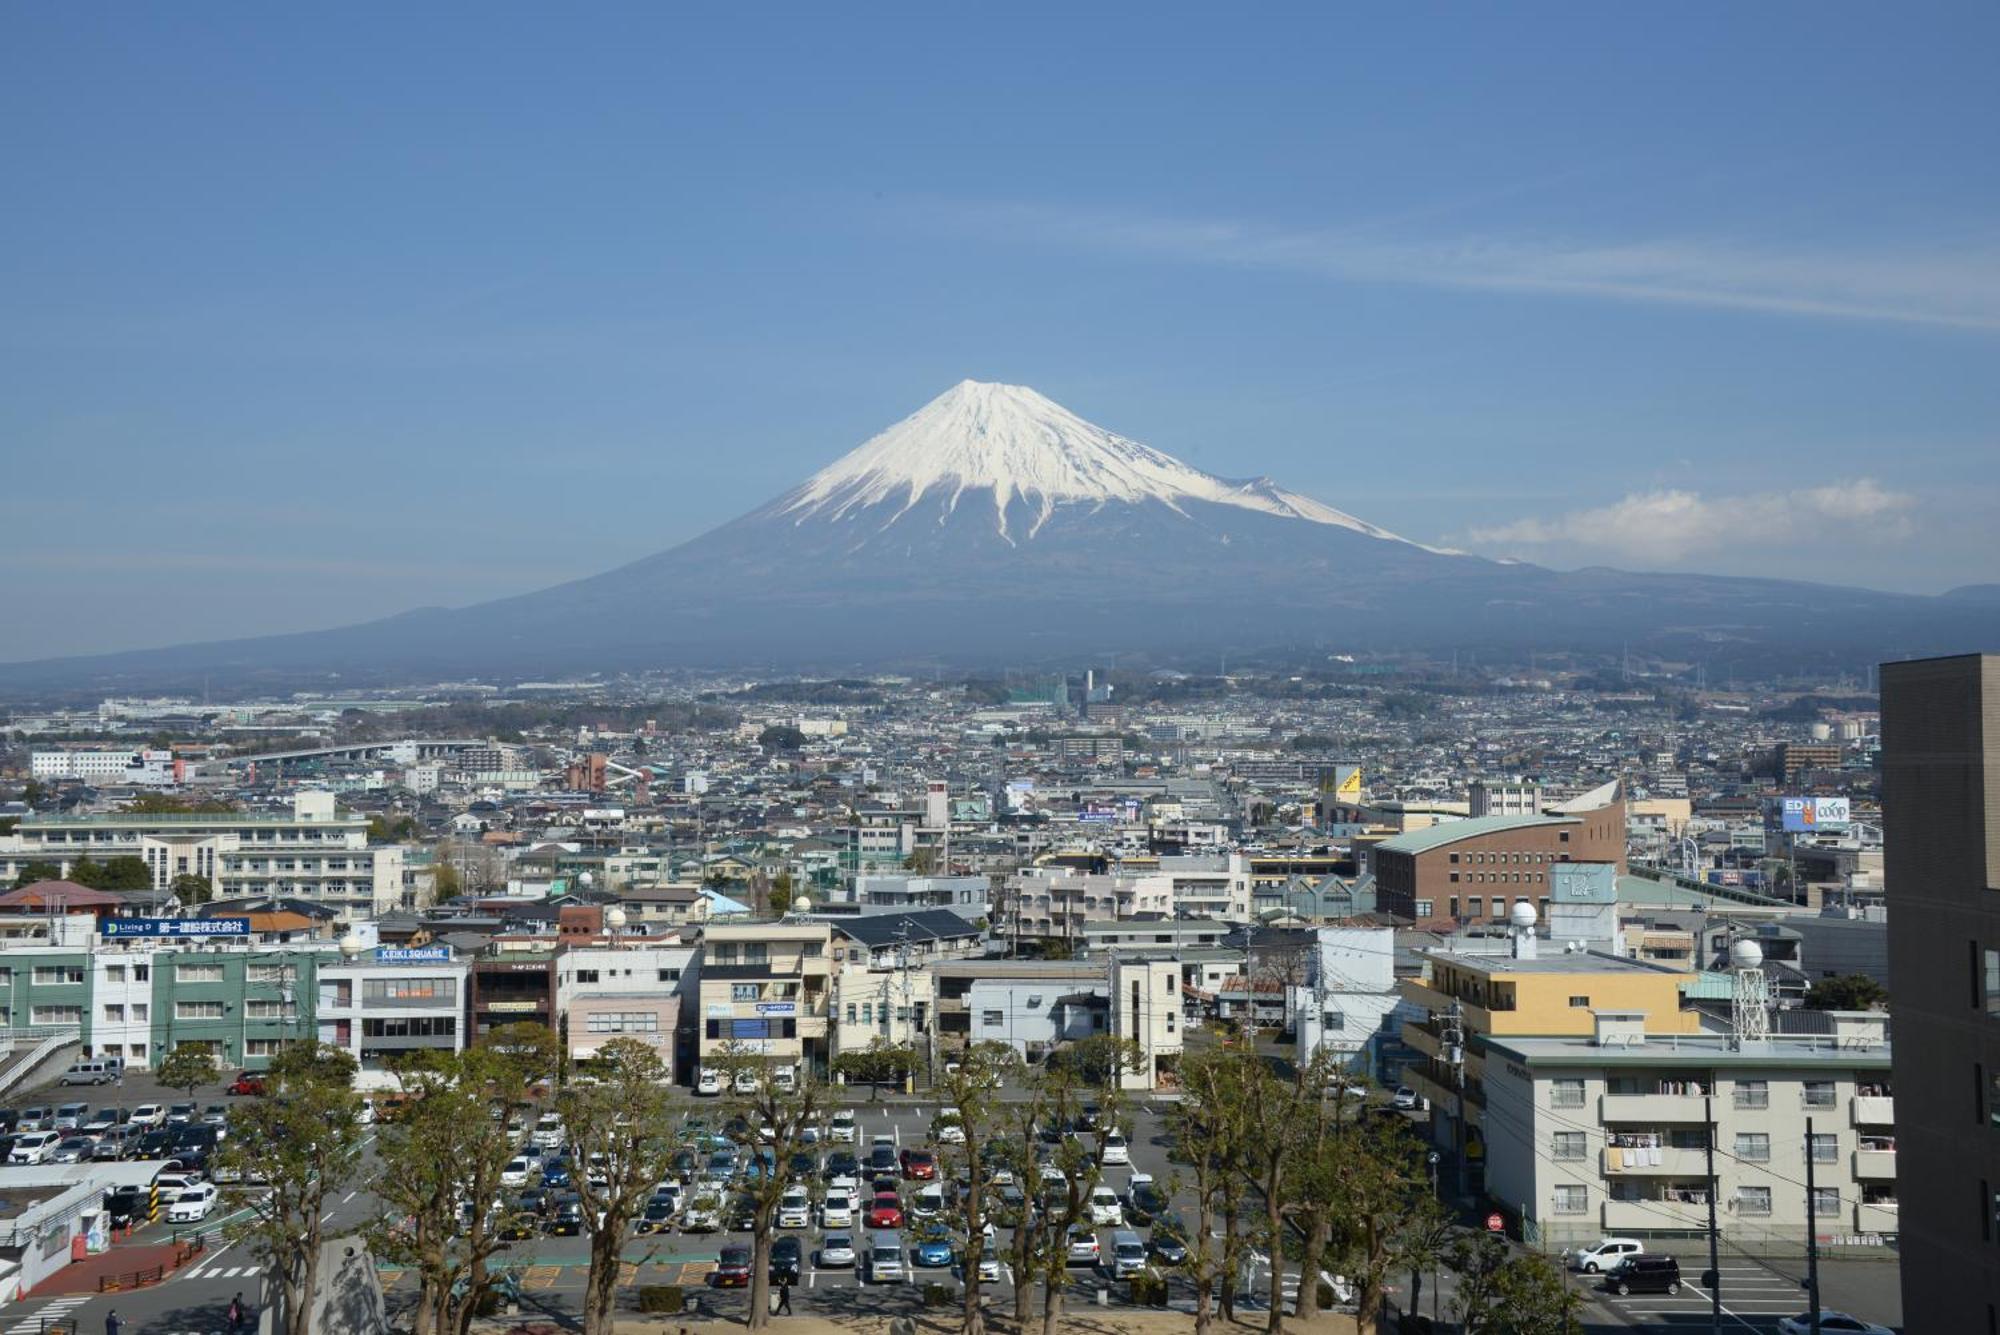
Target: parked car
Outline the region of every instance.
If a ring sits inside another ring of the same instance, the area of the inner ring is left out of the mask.
[[[1395,1090],[1391,1099],[1391,1104],[1395,1109],[1405,1111],[1416,1111],[1421,1109],[1424,1100],[1410,1087],[1403,1084]]]
[[[1067,1264],[1072,1265],[1097,1265],[1101,1257],[1100,1243],[1095,1233],[1077,1226],[1070,1226],[1067,1238]]]
[[[907,1275],[901,1234],[894,1232],[879,1232],[871,1237],[867,1257],[865,1281],[869,1283],[883,1283],[902,1282]]]
[[[504,1165],[500,1175],[500,1184],[504,1187],[525,1187],[531,1176],[531,1166],[526,1158],[517,1156],[511,1159]]]
[[[48,1161],[55,1163],[76,1163],[88,1161],[92,1156],[94,1142],[86,1136],[71,1136],[61,1140],[49,1154]]]
[[[720,1073],[711,1069],[703,1069],[698,1074],[693,1091],[696,1095],[706,1097],[719,1096],[723,1091],[724,1082]]]
[[[855,1155],[851,1151],[838,1150],[828,1154],[822,1174],[830,1181],[843,1177],[858,1178],[860,1171],[860,1165]]]
[[[548,1150],[561,1150],[566,1142],[566,1132],[561,1117],[554,1114],[546,1114],[539,1119],[532,1135],[532,1143],[538,1147]]]
[[[1110,1268],[1113,1278],[1124,1279],[1144,1271],[1147,1264],[1147,1252],[1145,1244],[1135,1231],[1120,1229],[1113,1232]]]
[[[793,1187],[787,1189],[781,1197],[776,1208],[775,1224],[782,1229],[803,1229],[811,1226],[811,1201],[804,1187]]]
[[[76,1130],[89,1118],[90,1110],[87,1103],[66,1103],[58,1107],[49,1128],[57,1131],[72,1132]]]
[[[246,1071],[239,1073],[229,1085],[226,1092],[230,1095],[251,1097],[264,1095],[266,1091],[266,1081],[263,1075]]]
[[[855,1113],[850,1109],[842,1108],[834,1111],[829,1121],[828,1136],[831,1141],[842,1143],[854,1143],[857,1135]]]
[[[114,1108],[101,1108],[84,1119],[78,1129],[84,1134],[96,1137],[101,1136],[121,1125],[121,1110]]]
[[[933,1140],[940,1145],[965,1145],[966,1137],[962,1119],[958,1113],[948,1111],[941,1114],[933,1121],[931,1132]]]
[[[163,1128],[155,1127],[141,1132],[140,1138],[135,1148],[135,1157],[143,1159],[163,1159],[172,1153],[175,1141],[174,1133]]]
[[[1637,1255],[1627,1259],[1608,1275],[1604,1282],[1606,1288],[1622,1297],[1635,1292],[1677,1294],[1682,1284],[1678,1261],[1670,1255]]]
[[[941,1222],[933,1221],[918,1229],[911,1259],[916,1266],[928,1268],[943,1268],[951,1266],[958,1259],[954,1235]]]
[[[167,1209],[166,1216],[169,1223],[198,1222],[208,1217],[215,1207],[219,1194],[218,1190],[212,1183],[194,1183],[182,1191]]]
[[[24,1108],[13,1130],[17,1132],[28,1131],[46,1131],[52,1129],[51,1125],[54,1115],[54,1109],[46,1105],[38,1105]]]
[[[1101,1145],[1101,1162],[1106,1165],[1126,1166],[1130,1164],[1129,1142],[1123,1134],[1114,1129],[1104,1133]]]
[[[803,1244],[796,1235],[776,1238],[771,1245],[769,1279],[773,1285],[783,1282],[799,1283],[803,1268]]]
[[[872,1229],[892,1230],[902,1228],[904,1214],[900,1198],[890,1193],[879,1193],[873,1198],[866,1215],[867,1226]]]
[[[179,1126],[189,1124],[196,1119],[198,1112],[197,1105],[190,1102],[169,1104],[163,1124],[170,1126]]]
[[[828,1233],[822,1239],[817,1256],[817,1265],[822,1269],[852,1268],[857,1260],[851,1235],[844,1233]]]
[[[105,1208],[111,1227],[124,1228],[145,1220],[149,1211],[150,1194],[145,1188],[136,1186],[118,1187],[105,1194]]]
[[[719,1195],[712,1193],[702,1193],[693,1197],[685,1207],[681,1226],[684,1233],[701,1233],[717,1231],[721,1227],[724,1202]]]
[[[205,1107],[202,1112],[199,1124],[221,1128],[226,1132],[229,1115],[229,1110],[223,1105],[213,1104]]]
[[[1139,1227],[1149,1226],[1168,1207],[1152,1176],[1134,1172],[1129,1182],[1124,1207],[1124,1222]]]
[[[916,1149],[905,1149],[900,1152],[900,1167],[905,1178],[912,1180],[927,1181],[936,1179],[937,1174],[937,1162],[935,1154],[928,1150]]]
[[[1117,1225],[1123,1223],[1123,1207],[1112,1187],[1100,1183],[1092,1189],[1087,1201],[1087,1206],[1090,1222],[1097,1226]]]
[[[64,1138],[54,1130],[37,1130],[16,1136],[7,1162],[14,1165],[31,1165],[47,1162]]]
[[[147,1103],[137,1106],[131,1113],[128,1124],[132,1124],[150,1128],[165,1124],[166,1112],[164,1106],[154,1103]]]
[[[546,1227],[548,1233],[554,1235],[578,1235],[582,1232],[583,1215],[581,1198],[573,1192],[565,1192],[556,1197]]]
[[[99,1059],[87,1059],[73,1064],[64,1072],[58,1083],[63,1086],[80,1085],[99,1085],[115,1083],[121,1074],[119,1066]]]
[[[1581,1274],[1598,1274],[1614,1269],[1629,1259],[1643,1253],[1643,1244],[1634,1238],[1612,1237],[1572,1253],[1569,1258],[1571,1266]]]
[[[716,1268],[712,1273],[712,1281],[715,1287],[749,1287],[752,1274],[752,1249],[748,1246],[734,1243],[724,1245],[721,1249]]]
[[[665,1233],[670,1229],[674,1214],[674,1209],[671,1202],[656,1197],[648,1202],[635,1224],[635,1231],[640,1234]]]
[[[865,1162],[866,1169],[872,1173],[899,1173],[901,1169],[899,1153],[893,1143],[879,1140],[872,1146]]]
[[[543,1159],[542,1164],[542,1185],[553,1191],[567,1188],[569,1184],[569,1159]]]
[[[1894,1335],[1889,1327],[1869,1322],[1845,1313],[1828,1309],[1820,1309],[1820,1329],[1824,1335]],[[1778,1324],[1779,1335],[1809,1335],[1811,1328],[1811,1313],[1807,1312],[1795,1316],[1783,1318]]]

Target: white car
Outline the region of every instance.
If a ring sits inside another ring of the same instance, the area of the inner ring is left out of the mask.
[[[377,1113],[373,1102],[364,1099],[358,1106],[356,1116],[356,1124],[363,1126],[373,1125],[377,1119]]]
[[[822,1268],[853,1268],[857,1260],[851,1235],[841,1233],[829,1233],[823,1239],[818,1254],[817,1264]]]
[[[804,1229],[810,1227],[811,1217],[811,1206],[809,1197],[804,1188],[794,1187],[787,1189],[781,1197],[776,1210],[776,1227],[783,1229]]]
[[[699,1073],[694,1089],[696,1095],[707,1097],[720,1095],[723,1091],[723,1080],[721,1074],[713,1070],[705,1069]]]
[[[551,1150],[560,1150],[566,1141],[566,1132],[561,1117],[554,1114],[546,1114],[539,1119],[531,1138],[534,1145],[540,1148]]]
[[[745,1069],[736,1073],[733,1082],[734,1092],[739,1095],[751,1095],[757,1093],[759,1085],[758,1075],[754,1070]]]
[[[203,1184],[196,1174],[177,1172],[162,1172],[155,1177],[152,1184],[157,1192],[158,1200],[163,1204],[171,1204],[178,1201],[181,1196]]]
[[[850,1229],[854,1226],[854,1216],[858,1206],[858,1186],[855,1180],[849,1177],[842,1176],[834,1178],[828,1185],[827,1192],[821,1206],[821,1223],[823,1228],[835,1228]]]
[[[1115,1130],[1108,1130],[1103,1135],[1101,1148],[1102,1152],[1101,1161],[1104,1165],[1130,1165],[1129,1143],[1123,1134]]]
[[[1643,1245],[1636,1239],[1615,1237],[1603,1239],[1598,1243],[1570,1254],[1570,1263],[1575,1270],[1585,1274],[1607,1273],[1631,1258],[1643,1253]]]
[[[162,1125],[166,1118],[166,1108],[162,1105],[150,1103],[140,1105],[134,1109],[128,1123],[148,1128],[155,1128]]]
[[[938,1145],[965,1145],[966,1138],[962,1120],[955,1114],[947,1114],[939,1117],[932,1125],[932,1138]]]
[[[169,1223],[197,1222],[208,1217],[215,1207],[219,1194],[218,1189],[210,1183],[196,1183],[189,1186],[179,1194],[167,1208],[167,1219]]]
[[[855,1144],[857,1136],[856,1116],[851,1109],[842,1108],[835,1111],[831,1116],[828,1133],[831,1142]]]
[[[687,1233],[700,1232],[714,1232],[720,1228],[722,1221],[723,1201],[721,1196],[706,1194],[694,1198],[687,1206],[681,1222],[682,1231]]]
[[[1894,1335],[1889,1327],[1864,1321],[1848,1314],[1828,1309],[1820,1309],[1820,1330],[1826,1335]],[[1782,1319],[1778,1325],[1779,1335],[1809,1335],[1811,1328],[1810,1312]]]
[[[1411,1087],[1404,1085],[1397,1088],[1391,1098],[1391,1107],[1403,1111],[1416,1111],[1422,1108],[1423,1100]]]
[[[7,1162],[14,1165],[32,1165],[47,1162],[64,1137],[54,1131],[33,1131],[16,1137]]]
[[[1091,1191],[1087,1204],[1091,1224],[1101,1226],[1116,1226],[1123,1223],[1123,1208],[1116,1193],[1108,1186],[1100,1184]]]
[[[506,1163],[500,1176],[500,1182],[503,1187],[523,1187],[527,1185],[531,1174],[531,1167],[528,1159],[524,1157],[515,1157]]]

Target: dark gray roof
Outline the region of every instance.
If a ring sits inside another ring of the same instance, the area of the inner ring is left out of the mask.
[[[872,949],[893,945],[905,937],[912,942],[954,940],[979,936],[980,930],[959,914],[947,909],[924,909],[914,911],[862,915],[828,920],[835,932]]]

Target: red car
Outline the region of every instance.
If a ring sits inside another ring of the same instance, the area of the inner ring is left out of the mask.
[[[265,1077],[245,1071],[239,1074],[227,1090],[228,1094],[238,1096],[261,1096],[266,1093]]]
[[[731,1244],[722,1247],[717,1266],[711,1278],[715,1287],[748,1287],[751,1275],[751,1248],[740,1244]]]
[[[904,1217],[902,1205],[898,1196],[887,1192],[874,1197],[866,1216],[866,1225],[872,1229],[896,1229],[902,1226]]]
[[[901,1165],[904,1178],[911,1180],[934,1180],[937,1175],[937,1167],[936,1156],[928,1150],[907,1149],[901,1151]]]

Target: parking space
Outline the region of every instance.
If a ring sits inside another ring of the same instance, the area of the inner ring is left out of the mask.
[[[1683,1278],[1678,1294],[1642,1293],[1618,1296],[1607,1282],[1571,1275],[1571,1282],[1583,1287],[1591,1313],[1609,1325],[1661,1334],[1709,1327],[1714,1294],[1700,1282],[1708,1268],[1706,1252],[1686,1243],[1654,1249],[1677,1257]],[[1732,1256],[1725,1253],[1717,1271],[1725,1330],[1774,1332],[1781,1318],[1799,1314],[1808,1306],[1802,1283],[1804,1260]],[[1828,1259],[1820,1265],[1821,1305],[1894,1328],[1900,1325],[1899,1267],[1893,1259],[1867,1260]]]

